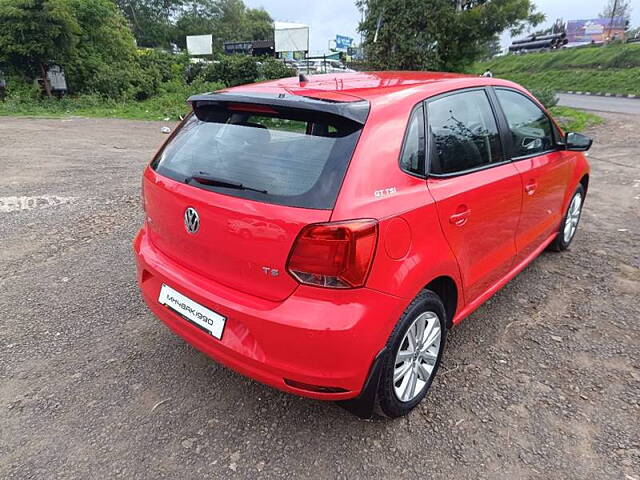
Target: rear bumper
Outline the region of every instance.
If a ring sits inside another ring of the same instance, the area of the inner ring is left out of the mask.
[[[133,241],[138,269],[137,279],[144,299],[152,312],[174,332],[195,347],[220,363],[244,375],[284,391],[313,398],[329,400],[342,400],[356,397],[362,390],[375,357],[384,347],[391,331],[406,305],[406,300],[365,288],[350,290],[334,290],[300,286],[285,301],[275,302],[250,295],[214,282],[182,267],[164,255],[149,240],[144,226]],[[222,338],[218,340],[209,335],[157,301],[162,283],[171,287],[195,301],[227,318]],[[332,392],[318,392],[285,384],[285,379],[302,384],[331,388]]]

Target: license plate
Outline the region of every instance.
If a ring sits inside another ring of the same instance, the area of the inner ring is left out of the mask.
[[[217,339],[221,339],[226,320],[225,317],[205,307],[183,295],[170,287],[163,284],[158,299],[159,303],[166,306],[203,329]]]

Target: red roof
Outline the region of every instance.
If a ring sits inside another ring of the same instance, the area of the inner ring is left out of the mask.
[[[298,77],[293,77],[246,85],[229,89],[233,91],[273,93],[282,93],[316,97],[339,101],[353,101],[357,99],[365,99],[374,104],[392,94],[397,93],[400,97],[421,96],[425,97],[444,91],[460,88],[488,85],[514,85],[510,82],[492,78],[488,78],[472,75],[436,72],[388,71],[363,72],[332,74],[308,75],[309,81],[301,84]]]

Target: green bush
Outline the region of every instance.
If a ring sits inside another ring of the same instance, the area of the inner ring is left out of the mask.
[[[294,75],[293,71],[281,62],[272,58],[259,59],[247,56],[227,56],[211,63],[190,64],[187,55],[176,55],[157,50],[139,50],[125,69],[120,62],[113,66],[93,55],[87,56],[81,68],[71,69],[73,78],[69,95],[61,99],[43,97],[39,87],[26,76],[12,73],[7,78],[7,102],[0,104],[0,115],[23,115],[56,116],[73,115],[114,117],[144,119],[178,119],[188,111],[187,98],[194,94],[215,91],[226,87],[255,82],[259,79],[271,79]],[[75,75],[79,75],[84,83],[81,87]],[[89,70],[93,74],[88,78]]]
[[[6,91],[7,97],[23,101],[35,100],[39,98],[41,94],[41,89],[39,85],[22,75],[15,74],[13,75],[9,75],[6,81]]]
[[[140,69],[137,63],[137,52],[133,36],[125,19],[115,4],[109,0],[68,0],[80,29],[78,40],[75,48],[66,60],[62,61],[70,93],[93,93],[112,98],[124,98],[130,95],[132,84],[140,74]]]
[[[532,88],[528,90],[548,109],[557,105],[558,99],[555,93],[554,89],[548,88]]]
[[[175,81],[163,85],[160,93],[147,100],[137,101],[109,99],[97,94],[87,94],[65,97],[61,99],[43,97],[39,94],[34,98],[13,95],[4,102],[0,102],[0,115],[59,117],[74,115],[93,117],[108,117],[147,120],[177,120],[185,115],[189,111],[189,107],[186,101],[190,95],[222,89],[224,85],[217,83],[208,83],[197,81],[190,85]]]
[[[188,58],[183,55],[175,55],[159,50],[142,50],[138,52],[137,63],[137,68],[131,80],[131,88],[129,92],[129,96],[137,100],[145,100],[159,93],[163,84],[174,81],[182,78],[182,73],[187,66]]]
[[[261,59],[261,64],[259,70],[261,79],[268,80],[296,76],[296,70],[288,66],[281,61],[271,57],[266,57]]]
[[[558,121],[565,132],[573,131],[574,132],[580,132],[592,127],[603,123],[603,119],[597,115],[583,111],[561,106],[556,106],[551,108],[551,112],[556,120]]]
[[[258,66],[256,60],[252,57],[245,55],[232,55],[221,57],[221,59],[203,67],[199,75],[202,80],[209,82],[220,82],[230,87],[255,82],[259,76]]]

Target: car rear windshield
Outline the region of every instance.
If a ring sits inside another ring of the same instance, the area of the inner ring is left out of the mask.
[[[323,112],[294,109],[278,109],[261,105],[240,104],[199,107],[197,115],[191,114],[150,166],[158,173],[196,187],[225,194],[264,202],[304,208],[329,209],[333,207],[362,126],[351,120]]]

